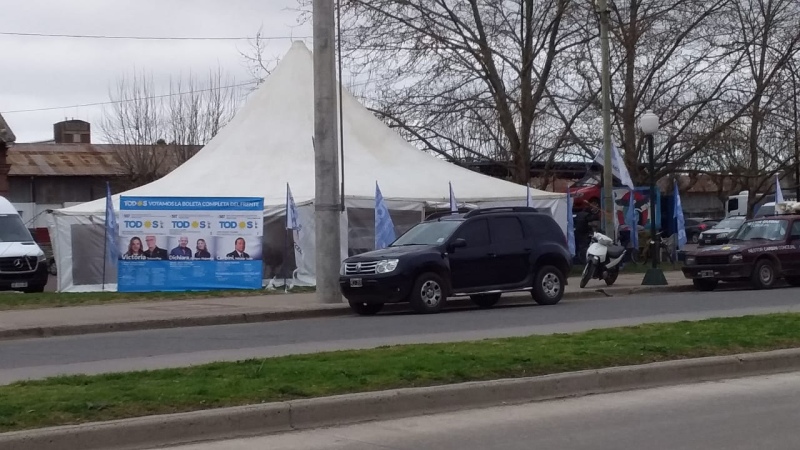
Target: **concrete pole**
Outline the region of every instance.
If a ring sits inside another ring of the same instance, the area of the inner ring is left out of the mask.
[[[316,252],[316,297],[320,303],[341,303],[341,297],[338,281],[341,261],[340,238],[339,171],[338,162],[337,109],[335,67],[335,41],[334,0],[313,0],[313,47],[314,91],[314,138],[315,160],[315,230]]]
[[[602,221],[604,233],[615,240],[614,218],[615,210],[613,200],[613,178],[611,144],[610,72],[609,25],[609,10],[607,0],[597,0],[598,11],[600,15],[601,49],[601,79],[602,87],[601,91],[602,101],[603,139],[603,162],[604,167],[603,176],[603,221]]]

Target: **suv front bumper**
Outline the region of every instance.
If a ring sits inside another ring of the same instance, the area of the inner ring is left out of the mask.
[[[682,271],[685,277],[689,279],[701,279],[705,278],[709,279],[728,280],[745,279],[751,276],[753,267],[752,264],[742,263],[737,264],[713,265],[702,265],[686,266],[682,267]],[[709,276],[712,272],[714,276]]]
[[[339,284],[343,296],[350,301],[368,303],[396,303],[406,301],[408,298],[414,281],[412,277],[402,273],[389,273],[389,274],[354,276],[340,276]],[[357,287],[353,285],[352,280],[360,280],[361,287]]]

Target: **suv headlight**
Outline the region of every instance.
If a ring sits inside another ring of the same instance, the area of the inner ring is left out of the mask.
[[[685,264],[688,265],[695,265],[696,263],[696,257],[694,256],[687,256],[685,260]]]
[[[734,254],[730,256],[730,262],[732,263],[741,262],[743,259],[743,255],[741,254]]]
[[[393,272],[397,267],[399,261],[396,259],[391,259],[389,260],[382,260],[378,262],[376,268],[376,272],[380,274]]]

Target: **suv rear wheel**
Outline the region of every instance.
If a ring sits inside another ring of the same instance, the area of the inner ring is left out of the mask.
[[[496,293],[494,294],[490,294],[474,295],[470,297],[473,302],[480,308],[490,308],[496,304],[497,304],[501,297],[501,293]]]
[[[369,316],[374,315],[381,311],[384,305],[383,303],[369,303],[349,301],[350,308],[359,315],[365,316]]]
[[[535,302],[541,305],[554,305],[558,303],[563,296],[565,287],[564,276],[556,267],[547,265],[540,268],[535,277],[532,293],[532,296]]]
[[[410,305],[415,312],[425,314],[436,313],[440,311],[446,301],[446,297],[445,284],[442,278],[436,273],[429,272],[419,276],[416,281],[410,296]]]

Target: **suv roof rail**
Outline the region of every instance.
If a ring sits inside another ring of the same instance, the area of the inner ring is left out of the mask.
[[[489,214],[501,212],[520,212],[535,213],[539,211],[533,207],[523,207],[513,206],[511,207],[499,207],[481,208],[473,210],[467,213],[463,218],[468,218],[476,216],[485,214]]]

